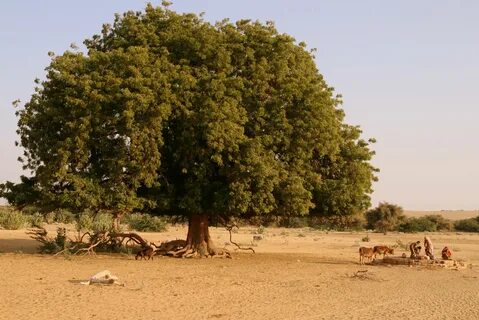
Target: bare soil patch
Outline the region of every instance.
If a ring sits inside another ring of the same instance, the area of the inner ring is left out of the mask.
[[[108,255],[57,257],[34,254],[36,243],[29,240],[23,231],[0,231],[0,311],[0,319],[272,319],[378,319],[386,317],[390,319],[479,319],[479,234],[429,233],[438,254],[444,244],[452,248],[454,257],[466,260],[473,265],[463,270],[431,270],[405,266],[371,265],[359,266],[358,246],[393,245],[399,240],[404,243],[423,239],[423,234],[388,233],[387,235],[370,233],[371,242],[360,242],[366,233],[334,232],[322,232],[305,229],[266,228],[261,240],[253,241],[256,228],[243,228],[233,235],[234,242],[254,247],[256,253],[234,251],[234,246],[225,246],[233,252],[233,259],[180,259],[157,257],[153,260],[134,260],[134,255]],[[79,282],[106,268],[118,276],[124,286],[79,285]],[[185,238],[186,227],[171,227],[166,233],[141,233],[149,242]],[[229,241],[229,232],[222,228],[210,228],[211,236],[219,248]],[[406,251],[397,248],[396,255]]]

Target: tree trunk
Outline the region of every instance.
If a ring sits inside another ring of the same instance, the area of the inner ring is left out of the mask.
[[[204,214],[195,214],[190,217],[189,220],[187,239],[187,247],[198,253],[200,257],[209,256],[212,250],[214,250],[214,246],[210,237],[208,226],[208,216]]]
[[[120,230],[120,219],[124,216],[124,212],[122,211],[115,211],[111,214],[113,215],[112,224],[112,228],[114,232],[119,232]]]
[[[209,233],[208,215],[204,214],[195,214],[189,217],[188,231],[186,245],[184,248],[174,253],[173,256],[190,257],[194,257],[198,256],[201,257],[222,256],[231,257],[228,251],[221,249],[217,249],[214,245]]]

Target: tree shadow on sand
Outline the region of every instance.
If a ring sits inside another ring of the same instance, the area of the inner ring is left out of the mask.
[[[38,242],[32,239],[4,239],[0,238],[0,253],[26,253],[31,254],[38,253]]]

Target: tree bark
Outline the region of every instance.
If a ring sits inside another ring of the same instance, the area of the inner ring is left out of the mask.
[[[122,211],[115,211],[111,214],[113,215],[112,224],[112,228],[114,232],[119,232],[120,230],[120,219],[124,216],[124,212]]]
[[[216,248],[210,236],[208,226],[209,226],[208,215],[204,214],[195,214],[189,217],[188,231],[187,235],[186,246],[173,254],[174,256],[189,257],[204,257],[221,256],[230,257],[229,251]]]
[[[197,214],[190,216],[189,221],[187,239],[187,247],[198,253],[201,257],[210,255],[210,250],[215,248],[210,237],[208,226],[209,226],[208,220],[208,216],[204,214]]]

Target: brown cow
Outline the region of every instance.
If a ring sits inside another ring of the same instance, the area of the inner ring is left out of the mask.
[[[373,251],[374,249],[374,258],[376,258],[376,255],[379,254],[383,254],[383,259],[385,256],[385,255],[389,254],[393,255],[394,253],[394,249],[387,246],[374,246]]]
[[[364,264],[364,258],[368,258],[370,262],[371,260],[374,255],[374,250],[373,248],[361,247],[359,249],[359,262],[360,264]]]

